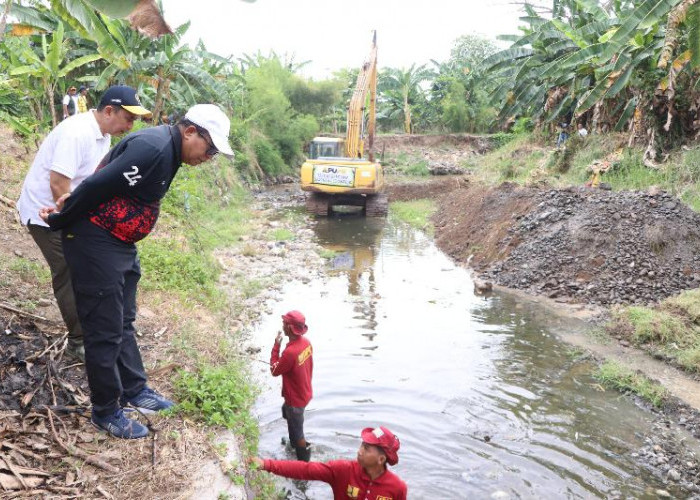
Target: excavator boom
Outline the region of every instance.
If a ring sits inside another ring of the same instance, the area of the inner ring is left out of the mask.
[[[371,50],[368,60],[364,62],[358,75],[354,91],[348,108],[345,150],[346,156],[350,158],[362,158],[364,154],[364,118],[367,96],[369,92],[368,131],[368,161],[374,161],[372,148],[374,138],[376,115],[377,60],[376,32],[374,32]]]

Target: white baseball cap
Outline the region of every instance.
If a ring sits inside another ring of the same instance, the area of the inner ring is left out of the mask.
[[[215,147],[223,154],[227,156],[233,156],[234,153],[229,144],[228,139],[230,128],[230,120],[220,108],[213,104],[196,104],[189,109],[185,115],[184,118],[204,129],[208,132]]]

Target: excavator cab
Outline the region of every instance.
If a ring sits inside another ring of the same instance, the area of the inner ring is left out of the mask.
[[[344,148],[344,139],[325,137],[315,137],[309,145],[309,159],[341,157],[343,156]]]

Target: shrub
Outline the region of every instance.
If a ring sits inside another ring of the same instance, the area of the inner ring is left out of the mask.
[[[243,362],[231,362],[222,366],[203,366],[195,373],[180,371],[175,380],[175,386],[179,400],[178,409],[184,413],[201,419],[210,425],[221,426],[231,429],[244,436],[248,450],[252,453],[257,445],[258,433],[257,423],[251,415],[250,411],[257,395],[257,391],[249,381],[249,374]]]

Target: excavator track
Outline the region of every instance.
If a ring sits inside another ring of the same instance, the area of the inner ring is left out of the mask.
[[[388,212],[388,196],[383,193],[375,195],[369,195],[366,197],[365,208],[365,215],[368,217],[383,217],[387,216]]]
[[[316,193],[314,192],[306,197],[306,207],[307,213],[318,216],[323,217],[328,216],[330,209],[330,199],[329,195],[322,193]]]

